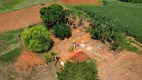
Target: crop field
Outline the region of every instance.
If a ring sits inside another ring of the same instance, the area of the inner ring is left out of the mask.
[[[92,12],[97,12],[97,13],[105,16],[112,19],[117,20],[120,25],[120,26],[127,34],[127,35],[135,37],[139,42],[142,42],[142,31],[141,33],[142,29],[142,4],[127,3],[123,2],[115,1],[107,1],[106,0],[105,5],[100,6],[90,5],[76,5],[79,6],[83,7],[83,9],[84,9],[91,12],[94,11]]]
[[[56,1],[58,0],[0,0],[0,13],[10,12],[11,11],[15,10],[29,7],[35,5],[49,2]],[[7,9],[7,10],[6,11],[6,9]],[[9,10],[10,10],[10,11],[9,12]]]

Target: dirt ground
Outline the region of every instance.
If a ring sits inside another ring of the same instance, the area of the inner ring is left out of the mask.
[[[37,70],[32,72],[31,76],[29,80],[57,80],[57,76],[56,71],[55,63],[49,63],[49,64],[41,67]]]
[[[102,4],[98,1],[100,0],[59,0],[59,1],[70,4]]]
[[[15,66],[18,72],[19,71],[21,73],[29,71],[29,72],[33,70],[34,69],[36,69],[42,65],[43,65],[43,62],[40,55],[38,53],[34,53],[28,50],[24,50],[20,56],[19,57],[16,63],[15,62]]]
[[[72,53],[72,52],[69,51],[69,48],[74,44],[72,43],[76,42],[80,45],[85,44],[85,47],[77,47],[76,51],[77,50],[80,50],[85,52],[92,58],[97,60],[98,68],[100,79],[105,80],[141,80],[142,78],[142,56],[137,55],[136,53],[130,52],[129,52],[125,50],[119,53],[116,53],[110,50],[109,50],[108,46],[105,45],[98,41],[94,40],[91,39],[89,34],[87,33],[85,33],[79,30],[73,30],[73,34],[71,38],[60,41],[60,40],[53,37],[53,39],[55,42],[54,46],[52,50],[58,53],[58,57],[59,56],[63,58],[64,58]]]

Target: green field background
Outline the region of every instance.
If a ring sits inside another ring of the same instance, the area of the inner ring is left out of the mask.
[[[80,6],[84,8],[82,9],[84,9],[91,12],[97,12],[97,13],[105,16],[114,20],[116,19],[120,25],[120,26],[127,34],[127,35],[135,37],[138,41],[142,43],[142,4],[138,3],[131,3],[116,1],[106,1],[106,3],[107,4],[98,6],[94,5],[77,5],[75,6]]]
[[[22,9],[23,8],[29,7],[37,4],[41,4],[41,3],[47,3],[47,2],[58,1],[58,0],[0,0],[0,13],[6,13],[6,12],[10,12],[8,10],[12,11],[12,10]],[[7,11],[6,9],[8,9]],[[6,7],[4,8],[4,7]],[[5,9],[5,8],[7,8]],[[4,6],[4,7],[3,6]]]

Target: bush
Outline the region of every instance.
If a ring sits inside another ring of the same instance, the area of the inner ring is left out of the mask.
[[[68,62],[66,63],[64,69],[60,72],[56,73],[58,74],[58,80],[98,80],[98,71],[96,65],[94,61],[88,61],[84,62],[78,62],[80,63]]]
[[[56,25],[54,28],[54,33],[55,37],[59,37],[60,39],[69,38],[72,34],[71,28],[68,26],[62,23],[63,24]]]
[[[55,52],[51,52],[43,54],[43,59],[45,63],[50,63],[48,62],[54,61],[56,54]]]
[[[48,35],[48,30],[43,26],[41,25],[36,26],[31,28],[28,28],[23,31],[21,36],[22,42],[23,44],[31,50],[35,52],[40,52],[45,51],[50,49],[51,45],[51,39],[49,33]]]
[[[43,21],[46,25],[48,29],[53,27],[53,26],[62,22],[66,22],[67,20],[66,15],[69,15],[68,10],[64,10],[62,6],[58,4],[54,4],[48,7],[44,7],[40,9],[40,14]]]

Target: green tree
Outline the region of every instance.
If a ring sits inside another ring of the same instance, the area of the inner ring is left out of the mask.
[[[64,10],[62,6],[58,4],[54,4],[48,7],[44,7],[40,9],[40,14],[43,21],[46,25],[48,29],[53,27],[55,25],[60,23],[65,22],[67,21],[66,14],[68,16],[69,15],[69,11],[68,10]]]
[[[22,33],[21,38],[22,42],[26,47],[35,52],[40,52],[45,51],[50,49],[51,45],[51,39],[49,33],[48,35],[48,30],[43,26],[41,25],[40,25],[30,28],[25,29]]]
[[[64,69],[60,70],[62,71],[57,73],[58,75],[58,80],[98,80],[98,72],[97,67],[94,61],[92,60],[84,62],[73,63],[75,62],[67,62],[65,65]]]
[[[62,23],[63,24],[56,25],[54,28],[54,33],[55,37],[59,37],[60,39],[69,38],[72,34],[71,28],[68,26]]]

